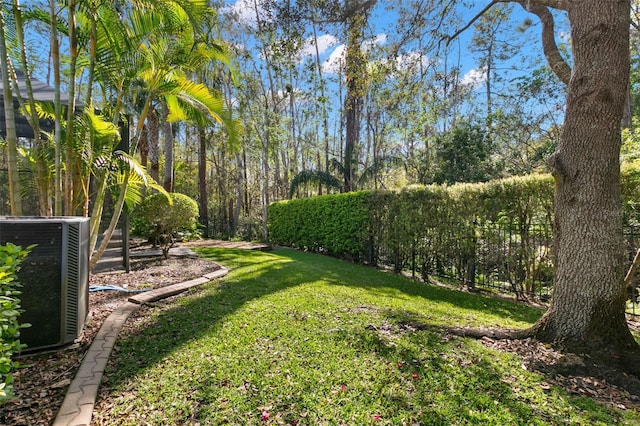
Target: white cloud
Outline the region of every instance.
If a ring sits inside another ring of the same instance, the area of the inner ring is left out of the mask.
[[[255,5],[252,0],[236,0],[236,2],[222,8],[221,13],[233,16],[239,23],[249,25],[254,27],[257,26],[257,18]],[[265,19],[265,11],[258,6],[258,10],[262,19]]]
[[[317,38],[318,49],[318,53],[321,55],[325,53],[328,49],[338,43],[338,39],[334,36],[330,34],[325,34]],[[315,41],[312,37],[306,40],[303,48],[301,54],[303,57],[308,56],[316,56],[316,50]]]
[[[322,65],[322,69],[324,73],[333,74],[339,74],[344,64],[346,53],[346,45],[343,44],[336,47]]]
[[[323,72],[330,74],[339,74],[341,69],[344,65],[346,57],[346,45],[342,44],[336,47],[322,65]],[[387,38],[386,34],[379,34],[372,39],[366,40],[362,43],[362,47],[365,51],[369,50],[372,46],[384,44]]]
[[[461,84],[466,86],[470,86],[471,88],[475,89],[481,86],[486,80],[486,70],[480,68],[476,68],[471,70],[464,75],[461,80]]]

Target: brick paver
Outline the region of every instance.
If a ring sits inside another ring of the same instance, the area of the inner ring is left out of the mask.
[[[117,337],[125,322],[142,304],[154,302],[161,299],[178,294],[194,287],[222,277],[228,273],[228,268],[223,268],[199,278],[138,294],[129,298],[127,303],[113,311],[104,322],[84,357],[83,361],[67,391],[65,398],[52,426],[74,426],[89,425],[98,392],[99,385],[110,354],[115,344]]]

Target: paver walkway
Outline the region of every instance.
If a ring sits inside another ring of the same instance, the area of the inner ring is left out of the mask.
[[[144,304],[152,302],[181,293],[191,288],[225,276],[228,272],[227,268],[222,268],[198,278],[146,292],[137,294],[129,298],[126,304],[114,310],[104,322],[93,341],[68,389],[60,409],[54,421],[52,426],[71,426],[90,425],[92,415],[101,379],[109,357],[119,333],[129,316]],[[217,246],[229,248],[265,249],[269,246],[241,243],[219,242],[215,241],[206,246]]]

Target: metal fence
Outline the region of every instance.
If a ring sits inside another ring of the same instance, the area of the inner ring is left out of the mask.
[[[640,247],[640,224],[636,224],[625,227],[626,259],[626,268],[628,270],[632,263],[636,252]],[[632,277],[631,282],[627,290],[628,295],[627,306],[627,313],[634,315],[640,315],[640,275],[638,272]]]
[[[376,264],[400,272],[410,273],[414,278],[428,279],[429,276],[448,279],[470,288],[479,288],[512,294],[519,298],[532,298],[544,302],[549,300],[553,290],[553,238],[552,227],[548,224],[532,224],[526,225],[507,223],[490,223],[462,229],[454,226],[443,228],[425,230],[422,236],[414,241],[393,247],[376,247]],[[624,231],[627,254],[627,269],[630,265],[637,250],[640,246],[640,226],[626,226]],[[628,291],[629,297],[627,305],[627,312],[634,315],[640,315],[640,274],[633,279]]]

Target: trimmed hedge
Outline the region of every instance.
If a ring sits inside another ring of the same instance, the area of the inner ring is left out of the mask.
[[[307,250],[360,259],[365,251],[369,218],[368,202],[371,192],[364,191],[284,201],[271,204],[269,210],[269,221],[268,225],[270,240],[276,244]]]
[[[371,244],[375,247],[389,246],[399,249],[403,246],[414,244],[428,230],[442,234],[450,233],[450,228],[471,227],[478,223],[489,222],[505,222],[517,224],[551,223],[553,203],[553,178],[548,175],[532,175],[475,184],[413,186],[397,191],[366,191],[290,200],[272,203],[269,209],[269,227],[270,241],[277,244],[337,255],[363,258],[373,262],[376,253],[371,252]]]
[[[366,191],[284,201],[270,204],[268,220],[270,242],[277,244],[344,257],[370,264],[389,267],[398,272],[409,269],[420,272],[425,279],[431,274],[454,277],[472,286],[479,275],[484,281],[490,275],[517,293],[532,293],[550,285],[551,255],[553,216],[554,178],[547,174],[516,177],[475,184],[413,186],[397,191]],[[622,170],[621,184],[625,227],[640,225],[640,163],[627,165]]]
[[[540,293],[542,289],[548,292],[552,275],[552,244],[554,181],[551,175],[531,175],[473,184],[411,186],[398,191],[368,191],[300,199],[273,203],[269,210],[270,239],[272,243],[345,257],[374,265],[389,267],[398,272],[405,270],[420,273],[425,280],[430,275],[453,277],[472,286],[477,282],[497,281],[501,287],[519,293]],[[624,222],[627,229],[640,226],[640,163],[624,165],[621,177]]]

